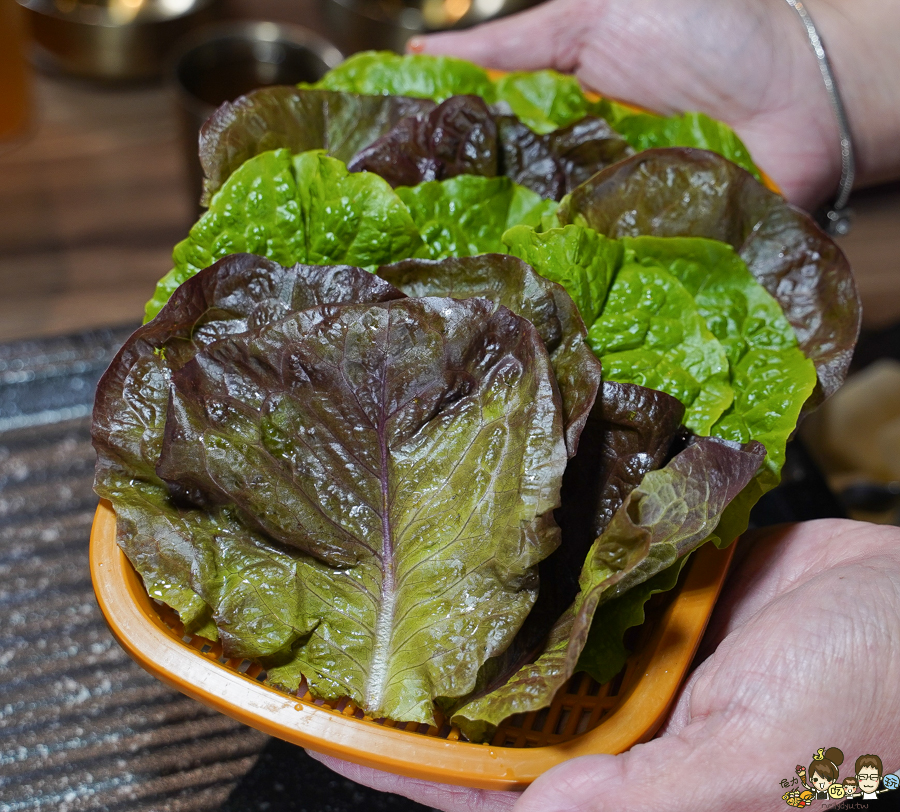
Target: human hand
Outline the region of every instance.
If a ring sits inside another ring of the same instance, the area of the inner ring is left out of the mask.
[[[589,89],[666,114],[698,109],[733,126],[759,164],[793,203],[810,208],[836,192],[841,168],[839,131],[821,75],[799,16],[782,0],[569,0],[551,0],[523,13],[463,32],[443,33],[411,40],[410,51],[456,55],[501,70],[528,70],[550,67],[575,74]],[[900,64],[895,43],[900,40],[900,3],[870,0],[825,2],[807,2],[825,44],[850,118],[857,156],[857,180],[862,184],[900,176],[900,156],[895,146],[900,133]]]
[[[821,520],[748,534],[739,543],[739,558],[714,614],[698,656],[702,661],[685,684],[659,737],[618,756],[586,756],[562,764],[544,774],[523,794],[479,791],[415,781],[317,756],[347,777],[385,791],[396,792],[447,812],[499,812],[515,805],[515,812],[600,812],[625,808],[638,812],[665,808],[671,812],[769,809],[778,796],[784,768],[800,754],[835,745],[848,754],[878,753],[886,767],[900,763],[894,708],[900,706],[900,649],[891,641],[900,625],[900,532],[899,528],[836,520]]]

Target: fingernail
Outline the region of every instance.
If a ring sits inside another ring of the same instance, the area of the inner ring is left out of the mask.
[[[414,54],[423,52],[425,48],[425,38],[421,36],[413,36],[408,41],[406,45],[406,49],[408,53]]]

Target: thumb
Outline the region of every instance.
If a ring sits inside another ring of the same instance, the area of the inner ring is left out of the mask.
[[[782,789],[778,785],[777,765],[791,761],[792,756],[766,751],[764,758],[749,762],[745,748],[738,752],[730,742],[735,736],[726,726],[719,726],[719,735],[711,735],[706,721],[691,724],[677,735],[666,736],[635,747],[619,756],[603,755],[585,756],[559,765],[541,776],[526,790],[512,812],[618,812],[624,808],[632,812],[725,812],[745,812],[756,809],[768,809],[781,802]]]
[[[572,72],[578,64],[579,40],[584,28],[585,3],[581,0],[550,0],[527,11],[462,32],[450,32],[412,38],[407,47],[410,52],[453,55],[492,68],[509,71],[553,68],[562,72]]]

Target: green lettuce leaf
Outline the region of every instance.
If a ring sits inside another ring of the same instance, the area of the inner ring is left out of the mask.
[[[743,443],[752,438],[763,443],[767,450],[766,462],[756,479],[727,510],[719,529],[720,541],[727,544],[745,529],[750,509],[760,496],[779,483],[787,441],[797,425],[801,410],[816,385],[816,368],[799,348],[796,334],[776,301],[754,278],[732,247],[716,241],[696,238],[625,237],[623,241],[628,255],[645,264],[658,264],[676,276],[694,297],[699,311],[728,354],[734,401],[712,428],[712,435]]]
[[[627,262],[618,272],[609,291],[602,315],[589,327],[588,340],[591,347],[601,360],[606,380],[634,383],[668,393],[686,405],[685,425],[700,435],[708,435],[714,423],[732,403],[734,393],[729,381],[728,360],[722,345],[708,329],[691,295],[677,279],[661,268]]]
[[[440,296],[461,299],[479,297],[503,306],[531,322],[536,328],[548,351],[562,400],[564,429],[569,457],[573,456],[578,447],[580,435],[597,396],[602,378],[601,365],[585,342],[586,329],[572,300],[562,287],[542,277],[520,259],[500,254],[488,254],[475,257],[452,258],[438,261],[412,259],[379,268],[377,274],[411,297]]]
[[[323,89],[373,95],[391,94],[425,98],[439,103],[455,95],[478,95],[488,103],[502,102],[524,123],[536,133],[545,133],[569,125],[582,118],[591,111],[591,105],[574,77],[547,70],[508,74],[493,82],[483,69],[467,61],[449,57],[424,55],[401,56],[390,52],[370,52],[355,53],[343,63],[330,71],[312,87]]]
[[[506,103],[515,115],[533,131],[540,134],[545,134],[578,121],[593,111],[578,81],[574,76],[562,74],[552,70],[540,70],[531,72],[513,72],[505,74],[495,82],[495,97],[497,101]]]
[[[795,347],[774,352],[750,350],[732,370],[732,379],[735,391],[735,402],[712,429],[713,435],[736,441],[744,441],[751,437],[764,443],[768,452],[766,463],[758,475],[728,508],[716,533],[716,542],[724,547],[747,529],[750,511],[762,495],[779,484],[787,441],[797,426],[802,408],[815,391],[816,378],[814,365]]]
[[[350,173],[342,162],[318,152],[308,152],[294,156],[293,163],[301,209],[305,215],[306,255],[302,260],[313,263],[343,263],[372,268],[387,261],[411,255],[420,242],[420,238],[405,206],[382,179],[369,173]]]
[[[192,228],[188,237],[177,245],[173,253],[174,268],[158,284],[154,297],[147,303],[146,320],[155,316],[178,285],[225,255],[242,252],[256,253],[286,265],[298,262],[334,263],[339,262],[362,266],[374,266],[415,254],[422,241],[406,207],[383,179],[368,173],[350,174],[342,162],[315,151],[292,156],[286,148],[254,156],[240,166],[211,201],[209,209]]]
[[[670,147],[690,147],[713,151],[747,171],[759,180],[761,176],[745,146],[729,126],[702,113],[689,112],[682,115],[663,117],[647,113],[624,115],[616,118],[612,125],[637,152],[653,148]]]
[[[555,202],[542,200],[539,195],[513,183],[508,177],[489,178],[470,175],[461,175],[446,181],[423,183],[413,187],[400,187],[394,191],[406,205],[424,243],[415,256],[423,258],[438,259],[487,253],[504,253],[502,236],[507,229],[518,224],[538,226],[544,214],[557,208]]]
[[[698,238],[625,237],[613,241],[584,226],[572,225],[539,233],[527,227],[512,228],[503,238],[511,253],[526,260],[543,275],[562,284],[572,296],[593,333],[593,346],[605,362],[607,380],[630,380],[668,392],[688,404],[700,389],[687,367],[700,356],[711,332],[727,356],[732,402],[722,411],[729,394],[722,386],[724,366],[717,347],[713,396],[721,396],[714,411],[701,420],[690,414],[687,423],[697,431],[740,442],[756,439],[768,448],[767,462],[757,478],[726,512],[717,542],[728,543],[745,529],[751,506],[778,482],[786,443],[815,384],[815,370],[798,347],[797,335],[773,296],[756,280],[734,248],[724,243]],[[661,310],[657,299],[641,297],[647,285],[636,283],[636,277],[656,278],[654,268],[675,277],[681,285],[670,283],[675,299]],[[701,352],[681,358],[692,342],[684,343],[674,321],[690,320],[695,326]],[[614,296],[609,293],[609,284],[615,273],[623,273]],[[620,357],[603,355],[613,346],[627,350]],[[671,339],[668,359],[657,351]],[[633,312],[629,297],[646,310]],[[648,268],[640,272],[634,264]]]
[[[417,257],[434,259],[505,251],[500,237],[512,226],[520,224],[539,226],[543,218],[555,210],[556,204],[506,178],[462,175],[446,180],[393,189],[381,178],[369,172],[350,173],[342,162],[315,151],[292,156],[285,148],[253,156],[231,175],[213,199],[209,208],[173,252],[174,268],[158,284],[154,296],[146,305],[146,321],[156,315],[180,283],[228,253],[251,252],[282,262],[347,263],[372,269],[399,259]]]
[[[489,103],[495,102],[495,87],[483,69],[467,61],[445,56],[415,55],[401,56],[390,51],[356,53],[328,73],[312,87],[322,89],[369,95],[396,95],[425,98],[439,103],[454,95],[479,95]]]
[[[762,462],[764,451],[758,442],[743,447],[713,438],[698,438],[664,467],[646,474],[640,486],[631,491],[589,553],[580,576],[580,593],[552,629],[543,652],[534,662],[522,668],[502,687],[469,702],[461,701],[451,718],[470,739],[483,740],[489,737],[498,724],[510,715],[536,710],[549,705],[558,689],[572,676],[584,647],[597,605],[617,592],[624,581],[655,575],[661,562],[692,550],[713,531],[726,505],[749,482]]]
[[[601,171],[561,202],[558,216],[562,222],[583,224],[611,237],[640,236],[694,236],[717,240],[732,245],[758,282],[776,299],[798,337],[800,350],[817,365],[818,385],[808,405],[813,406],[835,391],[845,377],[860,326],[861,310],[857,291],[848,263],[839,247],[802,212],[757,182],[749,173],[713,153],[700,150],[675,148],[648,150]]]
[[[623,237],[622,242],[628,258],[641,264],[661,267],[678,278],[694,299],[709,328],[725,348],[730,364],[735,365],[751,350],[767,350],[775,352],[799,346],[797,337],[775,298],[756,280],[732,246],[715,240],[691,237],[658,237]]]
[[[210,344],[172,375],[171,404],[158,471],[165,480],[186,483],[216,503],[233,504],[244,523],[289,548],[312,551],[317,560],[308,561],[310,603],[322,611],[315,628],[294,646],[295,659],[315,694],[341,690],[371,715],[432,724],[434,696],[460,696],[471,690],[480,664],[506,647],[530,610],[537,592],[536,565],[558,545],[558,530],[552,519],[566,457],[556,388],[542,341],[530,323],[484,300],[406,299],[380,304],[326,306],[298,312],[273,324]]]
[[[679,559],[667,569],[655,575],[643,583],[634,586],[627,592],[599,606],[595,613],[590,630],[576,667],[576,672],[586,672],[600,684],[608,683],[624,668],[630,652],[625,643],[625,634],[631,628],[642,625],[645,620],[645,607],[651,596],[672,590],[689,556]]]
[[[351,56],[346,62],[329,72],[314,87],[360,94],[391,94],[425,98],[440,102],[454,95],[475,94],[502,111],[510,111],[533,133],[543,135],[574,124],[587,116],[602,116],[636,151],[656,147],[691,147],[712,150],[758,177],[759,173],[743,144],[730,127],[699,112],[664,117],[649,113],[637,113],[634,109],[607,99],[589,100],[575,77],[550,70],[508,73],[492,82],[484,70],[463,60],[425,55],[399,56],[389,52],[365,52]]]
[[[513,228],[502,237],[511,253],[524,259],[543,275],[562,284],[573,297],[587,324],[593,328],[607,302],[609,283],[625,259],[627,263],[660,269],[676,277],[694,301],[697,312],[726,352],[734,400],[715,422],[695,423],[694,427],[734,441],[761,440],[770,451],[759,484],[765,491],[777,483],[784,455],[784,446],[815,383],[815,370],[799,349],[796,335],[777,302],[754,278],[743,261],[729,245],[707,239],[642,237],[611,240],[586,227],[570,225],[540,233],[526,227]],[[631,321],[623,326],[627,304],[620,296],[609,301],[610,318],[595,327],[596,349],[602,353],[608,342],[640,341],[640,332]],[[680,396],[676,378],[684,373],[679,366],[668,385],[647,377],[640,382]],[[617,379],[630,373],[607,366],[607,378]],[[635,297],[642,288],[629,284],[624,287]],[[654,318],[663,318],[666,312],[654,310]],[[674,306],[675,315],[682,311],[681,305]],[[652,311],[658,303],[647,302]]]
[[[614,274],[622,262],[623,248],[618,241],[608,239],[591,229],[575,226],[553,229],[540,233],[527,226],[512,227],[502,235],[502,240],[509,253],[524,260],[540,274],[564,287],[575,303],[586,325],[590,327],[601,314]]]
[[[243,252],[259,254],[286,265],[306,258],[306,244],[304,217],[299,205],[293,167],[287,149],[261,154],[247,161],[229,178],[229,182],[216,196],[210,208],[191,229],[188,238],[177,244],[173,252],[173,268],[158,284],[153,297],[146,305],[145,322],[155,316],[180,284],[224,256]]]

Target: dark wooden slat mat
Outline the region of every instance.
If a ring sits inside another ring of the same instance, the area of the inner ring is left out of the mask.
[[[229,812],[341,812],[352,810],[423,810],[419,804],[356,786],[311,760],[300,748],[271,739],[168,688],[137,666],[114,642],[95,601],[88,569],[88,538],[97,499],[91,489],[95,456],[89,440],[89,413],[96,382],[129,329],[95,331],[75,336],[0,345],[0,812],[108,810],[112,812],[191,812],[202,810]]]
[[[220,808],[241,776],[251,768],[268,738],[171,690],[138,667],[115,643],[96,605],[88,571],[88,540],[96,499],[91,489],[94,454],[89,441],[88,416],[4,432],[0,437],[0,706],[0,810],[25,810],[192,810]]]

